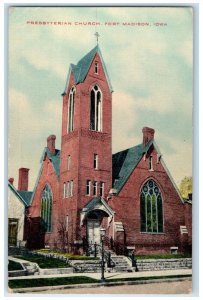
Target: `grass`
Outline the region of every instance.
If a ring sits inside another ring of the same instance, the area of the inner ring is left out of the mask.
[[[14,257],[18,258],[32,262],[38,264],[40,268],[44,269],[59,268],[66,268],[71,266],[65,262],[61,260],[59,260],[55,258],[51,258],[38,255],[26,255],[24,256],[16,256]]]
[[[17,288],[36,287],[48,286],[67,285],[73,284],[90,283],[96,283],[99,281],[97,280],[89,277],[83,276],[79,276],[75,277],[67,277],[49,278],[33,279],[29,279],[25,280],[25,279],[22,280],[18,279],[10,280],[9,283],[9,287],[12,288]]]
[[[23,268],[21,264],[17,262],[9,260],[8,269],[8,271],[10,271],[23,270]]]
[[[97,260],[100,258],[96,257],[97,258],[93,257],[80,255],[75,255],[70,253],[62,252],[64,251],[51,250],[45,249],[41,249],[36,251],[37,253],[39,252],[51,254],[55,254],[62,255],[66,257],[71,260]]]
[[[191,258],[191,255],[189,254],[159,254],[155,255],[156,254],[152,255],[137,255],[135,256],[137,260],[150,259],[170,259],[187,258]]]
[[[102,281],[85,276],[76,276],[74,277],[64,277],[52,278],[30,279],[21,279],[9,280],[9,287],[12,288],[20,288],[37,287],[50,286],[67,285],[78,284],[95,283],[99,283]],[[140,277],[129,278],[111,279],[106,279],[105,282],[109,283],[131,281],[149,280],[158,279],[169,279],[176,278],[191,277],[191,275],[169,275],[167,276],[162,276]]]
[[[116,282],[120,281],[118,282],[133,281],[145,280],[162,279],[169,279],[178,278],[187,277],[191,277],[191,275],[190,274],[187,274],[183,275],[175,275],[159,276],[143,277],[136,277],[128,278],[112,279],[108,279],[105,281],[110,282]]]

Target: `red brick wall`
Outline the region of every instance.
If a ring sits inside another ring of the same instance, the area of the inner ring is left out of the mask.
[[[187,226],[188,234],[188,244],[192,245],[192,204],[188,203],[185,203],[184,205],[184,209],[185,223],[186,228]]]
[[[52,192],[53,197],[52,208],[52,230],[50,233],[46,233],[44,237],[44,243],[47,244],[54,246],[58,238],[57,235],[58,234],[57,229],[58,215],[59,193],[59,181],[56,175],[52,164],[48,158],[47,155],[45,159],[42,163],[42,170],[34,196],[32,203],[32,204],[29,209],[29,215],[31,220],[39,220],[40,215],[41,211],[41,199],[44,187],[45,187],[47,183],[50,187]],[[37,222],[32,222],[35,223]]]
[[[170,246],[178,246],[180,242],[180,225],[184,225],[184,207],[175,189],[161,163],[162,162],[157,163],[157,154],[155,148],[148,154],[152,156],[154,171],[149,171],[149,167],[148,156],[145,161],[143,157],[120,192],[118,196],[113,196],[109,203],[116,212],[115,221],[122,221],[125,229],[127,240],[127,245],[135,245],[137,253],[164,252],[170,252]],[[162,193],[164,222],[164,232],[156,234],[146,233],[141,233],[140,226],[140,190],[143,185],[148,179],[153,179],[158,185]]]

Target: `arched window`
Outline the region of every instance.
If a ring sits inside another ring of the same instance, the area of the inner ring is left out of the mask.
[[[42,222],[45,232],[50,232],[51,230],[52,212],[52,193],[50,187],[47,185],[46,185],[43,191],[41,201],[41,218]]]
[[[162,232],[163,232],[163,208],[161,191],[157,185],[153,180],[149,180],[143,185],[140,196],[140,205],[141,227],[141,232],[157,233]]]
[[[97,85],[95,85],[92,89],[90,95],[90,129],[97,131],[102,131],[102,105],[101,100],[102,102],[102,96],[101,91]]]
[[[68,115],[68,132],[70,132],[74,130],[74,113],[75,97],[75,89],[73,86],[70,91],[69,98]]]

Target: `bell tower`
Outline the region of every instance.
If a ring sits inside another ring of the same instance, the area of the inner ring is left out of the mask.
[[[105,199],[110,191],[112,183],[112,87],[108,76],[106,67],[98,44],[94,48],[81,59],[76,65],[72,64],[70,66],[64,93],[62,94],[63,98],[62,123],[61,151],[60,172],[60,186],[61,216],[68,220],[68,226],[69,238],[73,242],[81,238],[80,214],[85,205],[95,197],[100,196]]]

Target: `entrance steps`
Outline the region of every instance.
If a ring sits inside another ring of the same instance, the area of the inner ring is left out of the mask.
[[[134,272],[134,269],[132,268],[132,264],[129,259],[125,256],[119,255],[121,256],[116,255],[112,255],[111,258],[112,261],[114,265],[113,270],[115,272]]]
[[[84,260],[70,261],[71,266],[73,267],[74,273],[79,273],[83,272],[88,273],[96,273],[101,272],[101,259],[97,260],[93,260],[85,261]],[[107,267],[107,265],[105,262],[105,271],[110,272],[134,272],[134,268],[132,268],[132,264],[128,258],[124,256],[118,256],[114,254],[115,255],[111,255],[111,262],[112,266],[111,267]]]

